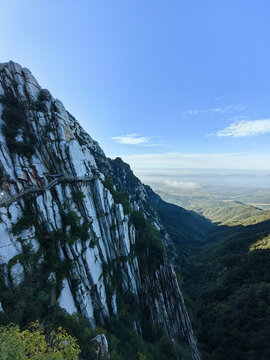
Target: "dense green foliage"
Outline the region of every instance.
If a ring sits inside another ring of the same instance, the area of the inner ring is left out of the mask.
[[[251,244],[250,248],[251,252],[252,250],[265,249],[270,249],[270,235],[266,235],[268,236],[262,238],[255,242],[256,243]]]
[[[72,199],[74,202],[78,202],[83,200],[85,197],[84,193],[81,191],[73,191],[72,194]]]
[[[89,237],[89,223],[86,222],[80,223],[80,217],[75,211],[71,210],[70,210],[66,213],[63,211],[61,211],[61,215],[63,224],[63,228],[65,232],[63,236],[62,241],[72,243],[79,239],[83,240],[81,241],[86,241]],[[69,228],[69,230],[67,233],[67,228]]]
[[[210,244],[195,256],[185,270],[184,277],[184,289],[194,301],[194,311],[197,322],[196,328],[204,360],[236,360],[240,359],[249,360],[266,360],[270,358],[270,349],[269,345],[270,331],[270,252],[268,248],[261,249],[253,246],[263,239],[267,238],[270,232],[270,220],[248,226],[245,218],[244,220],[245,226],[241,225],[235,226],[217,226],[209,236]]]
[[[46,111],[46,101],[49,101],[51,98],[50,92],[46,89],[41,89],[38,96],[37,100],[35,104],[35,108],[37,111],[44,112]]]
[[[161,333],[156,331],[156,337],[149,333],[147,341],[134,330],[134,323],[138,323],[139,319],[143,324],[144,315],[141,311],[137,296],[130,292],[124,292],[118,287],[117,292],[118,316],[112,316],[106,320],[106,330],[103,330],[109,342],[110,352],[112,360],[137,360],[141,359],[146,360],[154,360],[158,359],[165,360],[191,360],[188,344],[181,344],[181,345],[174,343],[167,338],[163,337]]]
[[[6,143],[11,153],[17,153],[24,156],[30,156],[34,153],[34,149],[35,139],[26,120],[26,110],[23,103],[22,103],[10,92],[1,97],[0,100],[3,106],[3,111],[1,116],[4,123],[2,126],[2,131],[5,137]]]
[[[106,333],[108,340],[112,360],[153,360],[157,359],[166,360],[191,360],[188,343],[179,345],[162,336],[158,329],[152,329],[142,313],[138,299],[134,294],[122,291],[122,285],[121,261],[127,261],[126,257],[119,257],[107,271],[115,275],[106,286],[106,291],[109,299],[113,290],[117,295],[118,316],[107,319],[103,327],[92,330],[88,321],[80,315],[69,315],[59,307],[56,299],[62,288],[62,280],[68,277],[74,291],[77,285],[76,280],[72,278],[72,263],[60,260],[58,249],[59,242],[67,242],[72,243],[78,239],[85,240],[88,236],[88,227],[81,220],[77,213],[71,210],[67,211],[60,210],[63,226],[63,231],[48,232],[45,224],[39,223],[34,216],[35,200],[30,196],[25,198],[25,205],[22,218],[13,227],[13,233],[19,236],[21,231],[33,226],[40,244],[40,249],[35,254],[30,245],[24,245],[23,253],[10,261],[9,268],[18,262],[22,264],[25,270],[23,283],[16,288],[7,287],[4,281],[4,268],[0,269],[0,287],[1,299],[5,312],[0,314],[0,324],[16,323],[25,328],[29,322],[39,319],[48,329],[55,330],[60,326],[77,339],[82,352],[83,359],[87,360],[96,359],[90,340],[99,333]],[[136,227],[136,245],[132,252],[138,256],[141,272],[152,271],[163,261],[164,249],[160,236],[149,220],[145,219],[142,213],[134,212],[131,216],[131,221]],[[147,341],[134,330],[134,322],[142,322],[142,327],[147,330]],[[80,201],[82,195],[75,193],[74,197]],[[97,323],[101,324],[98,314],[96,318]],[[103,273],[106,279],[106,268]],[[93,239],[93,247],[97,240]],[[53,278],[49,275],[53,273]]]
[[[4,301],[5,313],[0,314],[0,324],[19,323],[23,328],[27,325],[28,321],[34,321],[35,316],[38,316],[41,322],[51,331],[56,330],[60,326],[68,332],[72,336],[76,338],[82,352],[82,358],[86,360],[92,360],[96,359],[90,340],[100,333],[104,333],[108,339],[110,352],[112,360],[136,360],[140,359],[149,360],[154,360],[158,359],[165,360],[191,360],[189,348],[188,344],[181,344],[181,346],[171,341],[165,337],[158,337],[152,341],[146,341],[134,331],[134,320],[141,316],[138,303],[135,296],[129,293],[118,294],[119,313],[117,318],[115,317],[108,318],[103,328],[99,327],[91,331],[91,327],[87,319],[80,315],[69,315],[55,303],[47,304],[46,308],[41,304],[38,310],[36,306],[37,302],[43,302],[38,293],[34,294],[37,298],[33,304],[34,296],[31,298],[26,298],[26,292],[30,291],[30,287],[24,289],[24,292],[15,292],[13,296],[17,299],[13,304],[9,304]],[[19,316],[17,310],[21,303],[25,303],[26,307],[23,309],[24,317]]]
[[[190,256],[198,252],[206,242],[206,236],[211,227],[210,221],[192,211],[188,211],[178,206],[161,201],[157,204],[157,210],[164,226],[168,232],[175,245],[175,246],[178,251],[178,255],[181,262],[185,263]]]
[[[114,319],[111,323],[110,328],[112,332],[107,333],[107,334],[111,348],[111,359],[114,360],[157,360],[155,359],[164,360],[191,360],[188,344],[180,344],[174,343],[165,337],[161,337],[157,342],[147,342],[140,336],[130,327],[128,327],[121,321]]]
[[[270,218],[270,210],[266,211],[253,206],[236,201],[229,201],[219,200],[209,194],[207,195],[193,196],[191,195],[182,197],[181,195],[171,194],[160,192],[163,199],[178,206],[182,206],[186,209],[194,211],[210,220],[214,223],[225,225],[249,225],[264,221]]]
[[[213,222],[218,223],[224,225],[229,225],[233,226],[241,224],[244,225],[249,225],[258,223],[266,220],[270,218],[270,211],[265,211],[250,205],[245,205],[241,203],[237,202],[223,202],[222,206],[213,206],[205,208],[195,209],[203,215],[208,218]]]
[[[127,198],[125,194],[117,191],[115,190],[113,181],[108,177],[105,177],[105,180],[103,181],[103,185],[109,190],[112,195],[115,202],[115,203],[119,203],[122,204],[124,212],[124,213],[128,214],[131,213],[131,208]]]
[[[76,339],[69,335],[60,326],[57,331],[45,332],[44,327],[37,322],[36,322],[29,325],[27,329],[21,331],[18,325],[0,326],[0,359],[3,360],[51,360],[77,360],[80,352]]]
[[[196,222],[181,224],[185,218],[177,207],[164,207],[160,213],[162,219],[176,245],[181,260],[183,251],[186,256],[186,260],[183,275],[184,281],[183,290],[186,295],[185,300],[191,311],[191,317],[194,321],[194,327],[197,334],[202,354],[204,360],[254,360],[265,360],[270,358],[269,346],[270,330],[270,275],[269,271],[270,261],[270,244],[269,240],[270,228],[270,212],[262,210],[252,206],[232,201],[227,202],[202,195],[196,198],[188,194],[182,199],[180,195],[166,194],[162,193],[162,197],[179,205],[195,211],[211,220],[212,225],[204,235],[204,242],[199,246],[193,247],[194,243],[188,241],[187,231],[193,227],[195,231],[197,227]]]
[[[69,260],[61,261],[59,254],[59,241],[65,240],[65,234],[62,232],[48,232],[47,227],[45,223],[38,223],[37,219],[34,215],[33,208],[34,204],[33,197],[25,197],[25,206],[23,211],[23,215],[13,227],[13,233],[19,236],[21,231],[33,225],[35,233],[40,245],[39,250],[35,252],[29,242],[21,241],[23,252],[10,260],[7,267],[10,268],[18,262],[24,267],[24,278],[22,283],[18,288],[13,289],[4,282],[5,272],[4,267],[0,267],[0,285],[1,301],[5,309],[5,313],[1,315],[1,322],[7,323],[12,322],[23,325],[27,323],[43,317],[47,312],[49,307],[56,302],[56,299],[62,288],[62,280],[67,277],[73,282],[70,269],[72,265]],[[78,220],[74,215],[67,216],[66,223],[71,223],[70,217],[73,222],[70,226],[70,233],[68,239],[79,236],[86,233],[78,224]],[[54,276],[50,277],[53,272]],[[18,237],[19,242],[21,237]]]
[[[141,274],[145,273],[146,269],[154,269],[163,262],[165,249],[159,232],[157,231],[149,220],[144,218],[143,212],[135,212],[135,211],[131,213],[130,222],[135,226],[136,230],[136,240],[135,249],[137,257],[138,257]]]

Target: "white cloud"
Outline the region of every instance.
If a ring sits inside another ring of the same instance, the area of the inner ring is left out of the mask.
[[[197,110],[196,109],[192,110],[188,110],[186,113],[186,114],[191,115],[197,115],[200,111],[201,113],[201,110]]]
[[[150,171],[153,169],[224,169],[270,169],[270,153],[254,153],[250,152],[236,153],[223,153],[201,154],[186,154],[177,152],[175,153],[151,154],[141,154],[121,156],[125,162],[129,163],[134,170],[139,169],[146,169]]]
[[[222,95],[217,97],[215,100],[220,101],[225,99],[232,98],[232,94],[228,94],[226,95]]]
[[[164,184],[170,187],[171,187],[179,189],[189,190],[193,190],[201,188],[199,184],[195,182],[185,181],[168,180],[164,182]]]
[[[118,143],[122,144],[135,145],[139,145],[148,143],[150,141],[151,137],[140,137],[136,133],[132,134],[128,134],[120,136],[114,137],[111,138],[116,141]]]
[[[260,135],[268,133],[270,133],[270,118],[266,118],[268,119],[250,120],[244,120],[236,121],[230,124],[229,126],[222,130],[217,131],[215,134],[211,134],[211,135],[215,135],[219,137],[247,137]]]
[[[196,115],[206,113],[210,113],[214,114],[221,113],[221,114],[232,113],[238,111],[242,111],[246,109],[246,108],[244,105],[240,104],[237,104],[233,105],[228,105],[224,107],[220,107],[204,109],[197,109],[189,110],[184,114],[191,115]]]
[[[118,143],[128,145],[135,145],[149,147],[153,147],[165,145],[165,143],[156,143],[152,142],[152,139],[155,138],[151,136],[144,137],[137,135],[139,134],[134,133],[132,134],[128,134],[120,136],[114,137],[111,138],[116,141]]]
[[[249,117],[245,115],[240,115],[236,116],[231,117],[233,118],[228,119],[228,123],[229,121],[233,122],[237,122],[247,120],[249,120]]]

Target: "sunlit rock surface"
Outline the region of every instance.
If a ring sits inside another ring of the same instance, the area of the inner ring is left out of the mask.
[[[24,123],[17,128],[16,144],[30,144],[31,149],[21,151],[11,147],[2,131],[6,124],[5,119],[1,118],[0,145],[0,173],[1,177],[0,200],[0,262],[3,270],[6,286],[16,288],[23,285],[24,273],[31,270],[22,259],[27,250],[36,255],[36,269],[41,268],[46,256],[46,247],[52,247],[60,263],[69,263],[68,274],[60,276],[48,270],[47,280],[50,284],[59,283],[55,295],[60,306],[70,314],[79,312],[89,319],[93,327],[98,323],[104,323],[105,318],[118,313],[117,290],[132,293],[137,298],[143,311],[147,312],[149,319],[166,335],[181,342],[181,338],[186,336],[189,341],[193,358],[199,360],[200,357],[186,308],[172,267],[166,260],[153,272],[148,273],[142,278],[134,248],[136,241],[136,230],[130,221],[129,213],[125,213],[122,204],[115,201],[112,193],[105,185],[106,176],[110,176],[113,180],[117,191],[129,193],[130,208],[136,211],[140,210],[150,219],[158,231],[163,229],[160,219],[151,205],[149,194],[151,189],[143,185],[133,174],[128,165],[120,161],[112,161],[106,158],[102,149],[81,127],[75,118],[68,113],[60,101],[53,98],[49,92],[42,89],[29,70],[13,62],[0,64],[0,94],[6,96],[10,93],[24,108]],[[134,329],[141,329],[140,320],[134,324]],[[168,234],[164,234],[164,242],[169,242]],[[0,104],[1,114],[5,105]],[[108,346],[100,339],[103,347]],[[118,288],[114,287],[116,277]]]

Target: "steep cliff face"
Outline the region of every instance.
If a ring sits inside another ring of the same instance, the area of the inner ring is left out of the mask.
[[[113,160],[108,160],[114,172],[108,173],[109,167],[104,168],[104,173],[113,178],[115,184],[118,190],[126,195],[135,209],[138,208],[143,209],[144,213],[152,220],[154,224],[163,234],[163,241],[166,245],[167,254],[174,267],[181,269],[183,264],[185,264],[190,256],[196,254],[204,245],[207,238],[207,234],[212,227],[212,223],[207,219],[192,211],[188,211],[178,206],[166,202],[148,186],[143,184],[133,173],[129,165],[123,162],[119,157]]]
[[[67,112],[61,102],[53,98],[49,92],[41,88],[29,70],[11,62],[0,65],[1,124],[0,137],[0,175],[1,179],[0,198],[0,256],[2,288],[7,291],[0,295],[3,311],[9,311],[10,299],[2,294],[21,292],[30,284],[33,296],[39,298],[45,310],[56,302],[70,314],[79,312],[91,322],[92,327],[105,323],[108,316],[118,316],[122,293],[138,303],[140,315],[134,317],[134,329],[147,338],[147,324],[151,324],[168,337],[180,340],[186,336],[189,341],[193,358],[199,360],[200,356],[182,296],[178,286],[174,271],[166,259],[160,239],[168,245],[170,241],[150,197],[151,189],[141,184],[124,163],[107,159],[101,148],[81,127],[74,117]],[[128,202],[121,192],[129,193]]]

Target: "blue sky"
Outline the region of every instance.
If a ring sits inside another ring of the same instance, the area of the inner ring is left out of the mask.
[[[90,135],[98,141],[108,156],[120,155],[135,168],[167,167],[176,168],[186,167],[197,168],[270,168],[270,4],[269,0],[203,0],[121,0],[76,0],[2,0],[0,18],[0,61],[5,62],[11,59],[29,68],[42,86],[50,90],[80,122]]]

